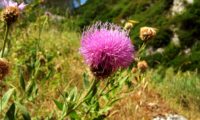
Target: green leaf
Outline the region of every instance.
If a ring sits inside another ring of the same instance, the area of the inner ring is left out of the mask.
[[[77,111],[72,111],[69,115],[71,119],[72,120],[81,120],[81,119],[76,112]]]
[[[98,116],[92,120],[103,120],[107,117],[105,115],[101,115],[99,116]]]
[[[6,113],[5,120],[15,120],[15,103],[13,103],[10,107]]]
[[[32,96],[37,94],[37,86],[34,80],[32,80],[28,86],[27,89],[26,93],[29,98],[34,97]]]
[[[89,87],[90,81],[89,83],[88,76],[85,72],[83,75],[83,87],[86,89],[90,88]]]
[[[54,100],[54,102],[56,105],[58,109],[62,111],[63,109],[63,103],[60,102],[56,100]]]
[[[100,110],[99,110],[98,114],[101,115],[102,115],[108,112],[112,107],[113,106],[105,106],[105,107]]]
[[[87,97],[86,95],[86,99],[89,101],[91,101],[94,97],[98,91],[98,89],[96,85],[94,85],[91,90],[89,94],[88,95]]]
[[[24,119],[25,120],[31,120],[30,114],[29,113],[25,106],[21,105],[20,103],[16,103],[17,108],[19,109],[22,114],[22,115]]]
[[[77,96],[78,92],[77,87],[74,87],[70,92],[68,98],[68,99],[70,102],[74,102],[77,98]]]
[[[120,98],[116,98],[112,100],[111,101],[109,104],[111,106],[118,101],[122,99],[122,97],[118,97]]]
[[[25,91],[25,82],[23,74],[21,70],[20,71],[20,84],[21,88]]]
[[[46,80],[48,80],[51,76],[53,72],[51,69],[46,76],[45,79]]]
[[[63,105],[62,114],[62,118],[63,120],[66,115],[68,110],[68,108],[67,104],[65,104]]]
[[[120,83],[121,88],[123,84],[128,80],[128,76],[127,76],[121,79],[120,80],[119,85]]]
[[[14,91],[14,88],[10,89],[5,93],[0,102],[0,107],[1,105],[0,109],[0,112],[5,108],[10,98]]]

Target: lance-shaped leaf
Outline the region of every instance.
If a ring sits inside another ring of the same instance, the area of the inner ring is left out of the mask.
[[[60,102],[56,100],[54,100],[54,102],[56,105],[58,109],[62,111],[63,109],[63,103]]]
[[[13,103],[10,107],[6,113],[5,120],[15,120],[15,103]]]
[[[90,81],[89,83],[88,76],[85,72],[83,75],[83,87],[86,89],[90,88],[89,87]]]
[[[10,89],[4,94],[4,95],[0,101],[0,112],[5,108],[10,98],[14,91],[14,88]]]
[[[23,104],[17,103],[16,104],[17,108],[18,108],[22,115],[24,119],[25,120],[31,120],[30,114],[29,113],[25,106],[21,105]]]
[[[20,75],[20,80],[19,78],[20,82],[19,80],[21,88],[25,91],[25,82],[22,70],[21,69],[19,73]]]

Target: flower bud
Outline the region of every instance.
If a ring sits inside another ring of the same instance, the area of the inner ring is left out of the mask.
[[[38,58],[41,65],[45,65],[46,61],[47,62],[45,57],[42,52],[38,52],[37,55]]]
[[[138,71],[136,67],[133,67],[131,71],[133,72],[131,73],[136,73]]]
[[[9,63],[6,59],[2,58],[0,58],[0,80],[4,80],[2,79],[9,73],[10,69]]]
[[[41,4],[45,4],[46,2],[46,0],[39,0],[40,5]]]
[[[124,28],[126,30],[131,30],[133,28],[133,24],[129,22],[126,22]]]
[[[10,6],[9,6],[5,8],[3,12],[3,20],[7,23],[5,24],[10,25],[15,22],[16,22],[19,16],[20,11],[18,7]]]
[[[129,21],[125,23],[124,29],[129,31],[130,30],[134,27],[134,25],[138,23],[138,21],[130,20]]]
[[[145,72],[147,70],[148,66],[147,62],[144,60],[143,61],[139,61],[137,64],[137,68],[142,72]]]
[[[156,28],[148,27],[141,27],[140,30],[140,36],[139,36],[141,40],[146,41],[153,38],[156,34]]]
[[[44,56],[40,56],[39,59],[41,65],[45,65],[46,62],[46,58]]]
[[[62,70],[62,64],[58,64],[55,66],[55,70],[58,72],[61,72]]]

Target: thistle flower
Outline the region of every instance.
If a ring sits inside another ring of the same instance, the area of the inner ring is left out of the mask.
[[[83,32],[81,42],[81,46],[80,51],[81,53],[84,57],[86,62],[90,67],[91,70],[94,75],[94,76],[102,78],[108,77],[111,73],[115,71],[119,68],[124,68],[129,66],[133,59],[134,48],[132,44],[131,45],[131,40],[127,32],[120,27],[111,23],[105,23],[97,22],[97,23],[88,28],[87,30]]]
[[[18,3],[16,2],[11,1],[13,0],[1,0],[0,3],[0,7],[3,8],[4,8],[3,13],[3,20],[8,24],[6,25],[10,25],[15,22],[16,22],[16,21],[19,16],[21,11],[25,8],[26,4],[24,3],[22,3],[18,5]]]
[[[156,30],[158,30],[156,28],[148,27],[141,27],[140,30],[140,39],[144,41],[146,41],[153,38],[156,34]]]
[[[0,80],[4,80],[2,79],[8,74],[10,69],[9,64],[9,63],[6,59],[2,58],[0,58]]]
[[[139,61],[137,64],[137,68],[142,72],[145,72],[148,67],[148,65],[146,61],[144,59],[143,61]]]

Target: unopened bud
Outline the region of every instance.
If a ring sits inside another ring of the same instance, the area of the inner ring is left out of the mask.
[[[144,41],[146,41],[153,38],[156,34],[156,28],[148,27],[141,27],[140,30],[140,39]]]
[[[0,58],[0,80],[4,80],[2,79],[9,73],[10,69],[9,63],[6,59],[2,58]]]
[[[131,71],[133,72],[131,73],[136,73],[137,72],[137,68],[135,67],[133,67]]]
[[[57,72],[61,72],[62,68],[62,65],[61,64],[57,64],[55,67],[55,69]]]
[[[146,61],[144,59],[143,61],[139,61],[137,64],[137,68],[142,72],[145,72],[148,67],[148,65]]]
[[[37,55],[38,58],[41,65],[44,65],[46,63],[46,59],[42,52],[38,52]]]
[[[134,26],[134,25],[138,23],[138,21],[130,20],[129,21],[125,23],[124,29],[127,30],[131,30]]]

